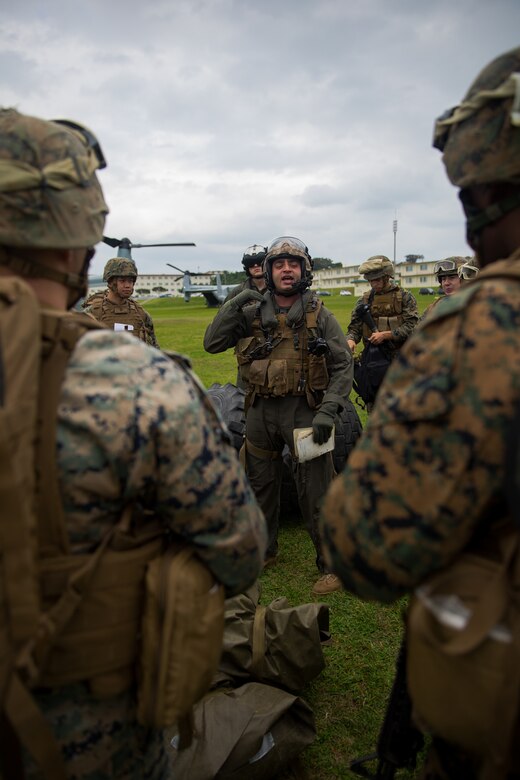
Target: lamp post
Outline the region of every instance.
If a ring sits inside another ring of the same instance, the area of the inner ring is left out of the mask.
[[[398,224],[397,219],[394,219],[393,224],[393,233],[394,237],[393,252],[393,260],[394,266],[395,268],[396,260],[396,240],[397,228]]]

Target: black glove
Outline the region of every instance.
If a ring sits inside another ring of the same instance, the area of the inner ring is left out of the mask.
[[[249,302],[258,301],[264,301],[264,296],[256,290],[248,289],[244,289],[233,298],[229,301],[230,307],[238,311],[244,305]]]
[[[337,409],[337,404],[328,402],[330,403],[322,404],[319,410],[315,415],[312,422],[313,434],[313,441],[318,444],[324,444],[330,437],[334,425]]]

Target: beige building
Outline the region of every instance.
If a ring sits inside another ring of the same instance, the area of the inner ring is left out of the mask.
[[[321,270],[313,272],[313,289],[321,288],[333,291],[339,289],[348,289],[358,296],[370,287],[359,273],[359,264],[355,265]],[[414,288],[429,287],[435,289],[439,286],[433,272],[434,266],[437,261],[420,259],[409,263],[401,262],[396,265],[396,281],[405,288]]]

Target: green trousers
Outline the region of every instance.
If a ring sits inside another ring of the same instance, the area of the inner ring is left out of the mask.
[[[267,454],[262,457],[246,451],[246,470],[258,502],[264,513],[267,523],[269,538],[266,558],[276,555],[278,545],[277,540],[279,524],[280,492],[282,480],[282,461],[281,454],[286,444],[294,455],[293,432],[295,428],[311,427],[314,413],[304,396],[270,397],[256,397],[246,416],[246,439]],[[316,563],[320,572],[326,571],[318,528],[318,521],[321,501],[334,475],[332,455],[329,453],[301,464],[296,464],[295,475],[299,507],[316,551]],[[269,458],[268,453],[280,455]]]

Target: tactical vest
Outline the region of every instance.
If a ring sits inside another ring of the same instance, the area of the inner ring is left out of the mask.
[[[385,292],[374,295],[370,306],[370,310],[376,326],[379,331],[390,331],[400,326],[403,322],[403,290],[399,287],[395,287]],[[362,337],[365,343],[369,339],[371,332],[367,324],[363,323]],[[371,291],[363,293],[362,302],[368,305]]]
[[[146,323],[145,313],[143,309],[136,301],[129,299],[120,304],[114,304],[109,301],[106,293],[101,297],[95,297],[89,308],[90,313],[100,322],[113,330],[115,322],[133,326],[133,330],[129,331],[147,344],[154,345],[154,341],[149,328]]]
[[[286,313],[276,313],[277,327],[268,333],[262,326],[259,306],[251,323],[252,335],[241,339],[237,344],[235,351],[241,377],[248,387],[248,393],[254,396],[258,395],[267,397],[292,396],[306,396],[312,408],[321,400],[320,396],[328,386],[329,378],[325,356],[309,353],[309,342],[318,336],[317,321],[322,302],[312,297],[307,305],[305,316],[305,325],[294,329],[288,326]]]

